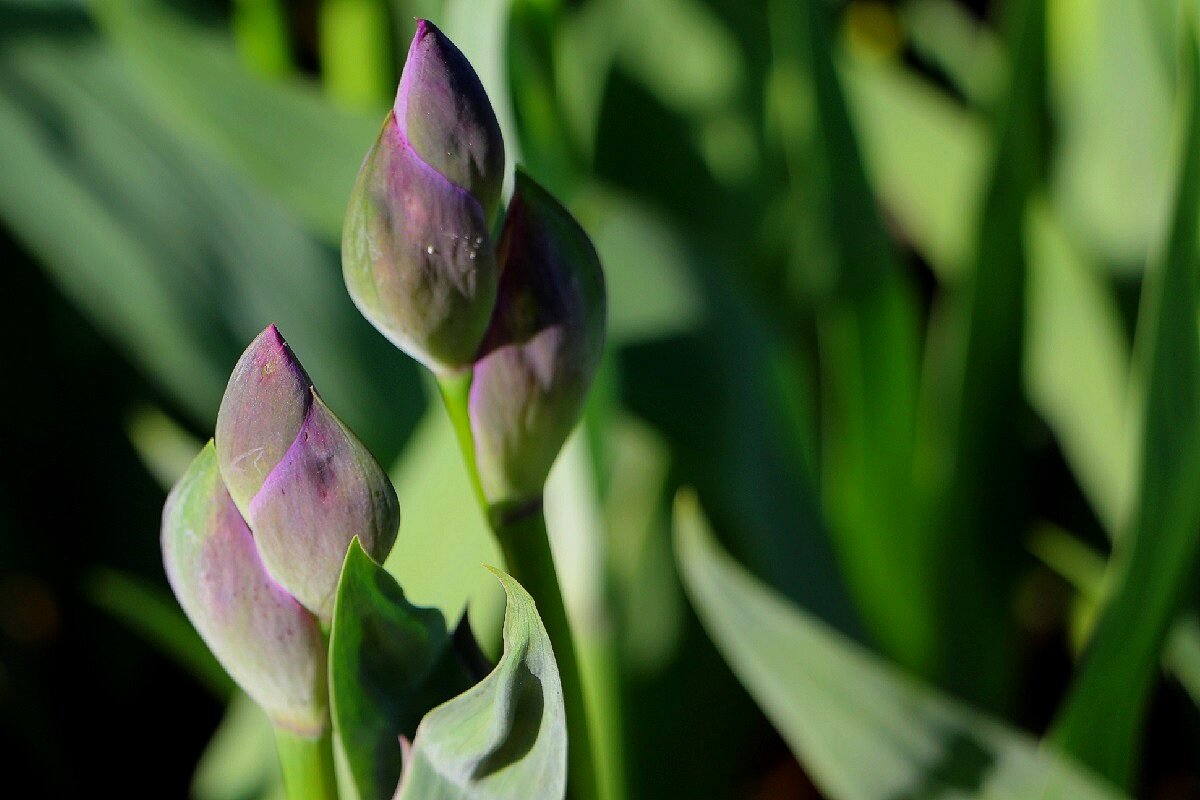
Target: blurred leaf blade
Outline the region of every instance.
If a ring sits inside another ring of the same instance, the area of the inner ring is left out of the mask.
[[[1119,528],[1134,480],[1135,458],[1129,420],[1132,380],[1129,367],[1130,349],[1115,300],[1098,271],[1074,245],[1052,207],[1043,200],[1031,205],[1026,227],[1028,265],[1025,376],[1026,391],[1032,403],[1053,430],[1070,465],[1089,501],[1110,534]]]
[[[212,420],[230,368],[247,341],[272,320],[282,328],[333,407],[382,460],[391,460],[421,404],[410,365],[360,317],[344,290],[335,254],[303,230],[277,205],[219,161],[199,151],[162,120],[157,105],[138,90],[124,61],[109,49],[78,10],[68,10],[0,47],[0,142],[14,158],[0,191],[0,215],[69,297],[196,421]],[[74,26],[72,37],[53,33],[63,24]],[[15,13],[0,5],[0,19]]]
[[[1116,541],[1107,598],[1079,671],[1056,724],[1054,739],[1060,746],[1122,786],[1136,774],[1145,707],[1162,652],[1165,636],[1193,570],[1200,543],[1200,352],[1196,312],[1200,294],[1197,288],[1197,221],[1200,217],[1200,57],[1195,39],[1189,36],[1184,47],[1180,88],[1181,150],[1170,230],[1158,269],[1150,273],[1139,318],[1137,347],[1145,383],[1138,487],[1129,529]],[[1123,697],[1115,707],[1105,699]]]
[[[382,105],[378,115],[343,110],[323,99],[314,88],[296,79],[269,81],[248,73],[227,37],[206,28],[158,0],[94,0],[93,9],[108,38],[130,62],[160,108],[169,113],[180,130],[211,146],[332,240],[338,241],[349,193],[363,156],[373,141],[384,116]]]
[[[805,90],[790,100],[806,108],[814,123],[807,143],[794,143],[788,161],[796,191],[814,197],[814,211],[829,233],[834,275],[827,293],[816,300],[816,324],[823,390],[822,487],[831,530],[849,586],[871,631],[886,649],[911,664],[928,663],[932,629],[913,505],[911,499],[918,370],[918,322],[914,289],[895,260],[866,177],[830,47],[824,8],[817,1],[798,4],[775,2],[770,7],[774,57],[780,70],[794,72]]]
[[[1017,532],[1022,523],[1020,414],[1026,271],[1023,232],[1027,205],[1041,181],[1044,167],[1045,0],[1024,0],[1008,8],[1013,45],[1011,84],[997,119],[996,149],[978,222],[973,268],[967,285],[949,300],[954,313],[948,318],[959,350],[951,355],[953,377],[947,382],[949,422],[942,414],[928,412],[922,444],[944,441],[943,471],[935,476],[931,524],[937,542],[932,548],[939,603],[941,680],[958,694],[993,708],[1003,707],[1010,695],[1015,666],[1011,644],[1015,631],[1008,600],[1022,548]]]
[[[823,791],[836,800],[889,800],[900,797],[939,797],[1086,800],[1121,797],[1098,781],[1023,735],[935,693],[842,638],[801,609],[791,605],[753,579],[718,548],[694,499],[686,494],[676,503],[676,552],[689,594],[698,612],[725,657]]]

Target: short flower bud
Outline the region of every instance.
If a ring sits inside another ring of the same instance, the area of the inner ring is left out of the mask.
[[[567,210],[528,177],[518,171],[515,193],[508,211],[498,251],[501,273],[496,308],[474,368],[469,407],[478,470],[485,493],[492,504],[522,502],[539,497],[555,458],[579,418],[589,386],[602,354],[605,331],[606,297],[601,265],[589,238]]]
[[[210,440],[169,495],[163,512],[162,547],[167,576],[184,611],[229,675],[266,712],[275,724],[305,736],[319,736],[326,722],[325,650],[317,620],[270,576],[262,562],[252,534],[222,482],[213,445]]]
[[[221,474],[249,525],[266,569],[292,596],[323,620],[331,618],[337,582],[348,545],[356,535],[372,558],[382,561],[393,546],[399,523],[399,510],[395,492],[385,473],[364,446],[327,407],[311,386],[308,377],[275,327],[269,327],[251,344],[236,366],[218,413],[215,447]]]
[[[443,372],[469,365],[488,323],[495,296],[497,273],[487,224],[499,201],[504,171],[504,152],[499,127],[479,79],[459,50],[432,24],[421,21],[412,44],[392,111],[363,163],[350,200],[343,235],[343,272],[348,291],[363,315],[398,347],[434,371]]]

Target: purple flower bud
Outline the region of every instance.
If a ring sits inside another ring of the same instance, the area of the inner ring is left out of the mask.
[[[487,326],[495,296],[497,275],[487,224],[498,203],[504,172],[503,144],[498,125],[479,79],[458,49],[434,25],[421,20],[410,50],[394,105],[377,140],[363,162],[350,202],[343,234],[343,271],[348,290],[363,315],[397,346],[434,371],[443,372],[469,365]]]
[[[494,504],[526,501],[540,496],[552,464],[579,417],[591,381],[602,354],[605,332],[606,298],[601,264],[587,235],[570,214],[548,193],[518,170],[515,193],[509,208],[499,247],[501,276],[496,308],[475,365],[469,406],[479,474],[487,497]]]
[[[469,191],[483,207],[489,220],[495,212],[503,185],[505,160],[504,147],[499,124],[480,80],[462,52],[434,25],[426,20],[418,20],[416,32],[408,53],[394,105],[394,114],[400,131],[422,160],[452,183]]]
[[[214,446],[210,440],[169,495],[163,512],[162,547],[167,577],[185,613],[231,677],[279,725],[304,736],[318,736],[326,722],[325,650],[317,620],[269,575],[260,558],[253,536],[221,480]]]
[[[383,561],[392,547],[400,520],[396,494],[385,473],[364,446],[325,405],[274,325],[257,337],[236,365],[218,414],[215,445],[220,471],[231,496],[250,526],[265,568],[291,595],[322,620],[330,619],[335,590],[348,545],[356,535],[372,558]]]
[[[331,618],[339,576],[350,542],[357,535],[364,549],[380,562],[384,560],[394,541],[399,523],[398,506],[393,486],[370,454],[314,392],[309,412],[294,443],[250,504],[248,517],[267,568],[300,602],[326,620]]]

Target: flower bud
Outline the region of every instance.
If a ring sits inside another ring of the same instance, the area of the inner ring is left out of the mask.
[[[210,440],[169,495],[163,512],[162,547],[167,577],[186,615],[231,677],[269,716],[274,723],[304,736],[318,736],[326,720],[325,650],[317,620],[270,576],[262,562],[251,533],[221,479],[214,447]]]
[[[248,348],[235,368],[218,413],[215,447],[221,474],[234,500],[249,524],[266,570],[297,600],[324,621],[332,615],[336,587],[347,548],[356,535],[370,556],[382,562],[392,547],[399,523],[398,503],[391,482],[365,447],[325,405],[276,328],[270,325]]]
[[[488,219],[492,218],[499,202],[504,178],[505,154],[500,127],[482,84],[466,57],[439,29],[427,20],[418,20],[416,32],[408,53],[394,105],[394,114],[398,127],[420,159],[455,185],[467,190],[482,206]]]
[[[343,274],[350,294],[363,315],[398,347],[437,373],[469,366],[487,326],[495,296],[497,275],[487,224],[499,201],[504,171],[503,143],[497,122],[479,79],[459,50],[432,24],[421,21],[409,52],[394,105],[361,168],[349,204],[343,235]]]
[[[601,265],[589,238],[566,209],[523,173],[518,172],[515,192],[508,211],[498,251],[501,273],[496,308],[474,368],[469,407],[478,470],[485,494],[493,504],[520,502],[539,497],[556,456],[579,418],[586,394],[602,353],[605,333],[606,297]]]

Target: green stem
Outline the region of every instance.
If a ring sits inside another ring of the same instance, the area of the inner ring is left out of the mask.
[[[338,800],[338,792],[332,745],[332,735],[328,728],[320,738],[305,737],[282,728],[275,727],[276,742],[288,800]]]
[[[493,526],[509,571],[532,596],[551,640],[560,674],[567,718],[570,783],[575,800],[595,800],[599,795],[589,725],[589,718],[574,641],[551,551],[544,517],[540,503],[513,521],[495,520]]]
[[[540,499],[519,509],[501,508],[488,501],[478,472],[469,415],[469,392],[472,378],[471,371],[466,371],[438,376],[439,390],[459,443],[477,501],[500,546],[508,571],[533,597],[553,646],[562,684],[568,731],[569,781],[573,800],[598,800],[600,794],[589,728],[589,715],[573,636],[554,562]]]
[[[469,393],[473,374],[467,369],[462,371],[438,376],[437,381],[440,393],[457,438],[476,500],[486,519],[491,525],[490,504],[486,497],[478,472],[469,415]]]

